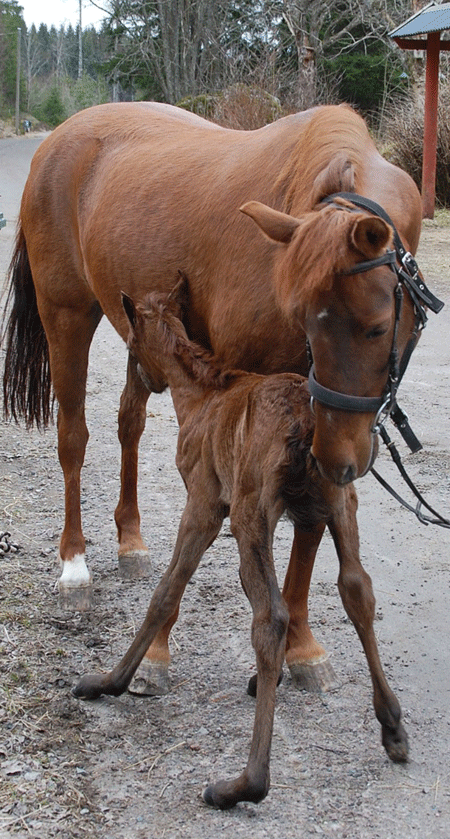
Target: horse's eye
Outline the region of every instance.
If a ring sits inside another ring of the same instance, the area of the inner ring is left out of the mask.
[[[387,328],[379,326],[380,327],[375,327],[366,333],[366,335],[367,339],[374,339],[386,334],[387,330]]]

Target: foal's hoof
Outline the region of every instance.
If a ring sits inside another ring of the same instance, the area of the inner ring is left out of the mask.
[[[136,550],[118,555],[119,573],[122,579],[130,580],[148,577],[152,569],[149,553],[147,550]]]
[[[252,697],[256,699],[257,693],[257,674],[254,674],[249,680],[247,687],[247,694]],[[277,687],[280,685],[283,679],[283,672],[281,672],[278,678],[277,683]]]
[[[334,670],[330,662],[327,653],[325,655],[315,660],[302,662],[294,662],[289,665],[289,668],[294,685],[298,688],[309,692],[318,693],[325,692],[337,687],[338,683]]]
[[[259,803],[267,796],[269,789],[269,777],[264,774],[258,779],[252,783],[247,781],[244,774],[234,781],[221,781],[209,786],[203,790],[202,796],[203,800],[208,806],[223,810],[233,808],[239,801],[248,801],[255,804]]]
[[[408,737],[406,731],[401,723],[394,729],[389,728],[386,726],[382,728],[382,743],[390,759],[394,762],[399,763],[403,763],[407,761],[409,752]]]
[[[152,662],[144,658],[138,668],[127,690],[133,694],[149,696],[162,696],[170,692],[170,683],[167,664],[156,662]]]
[[[73,611],[90,611],[93,607],[93,588],[91,583],[83,586],[75,586],[65,585],[58,582],[59,600],[59,605],[62,610]]]

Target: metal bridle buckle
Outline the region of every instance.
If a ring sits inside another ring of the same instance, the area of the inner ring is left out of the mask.
[[[376,414],[374,421],[371,431],[374,434],[379,434],[381,430],[381,427],[389,415],[389,410],[391,403],[391,396],[389,393]],[[385,416],[382,420],[380,419],[384,412]]]

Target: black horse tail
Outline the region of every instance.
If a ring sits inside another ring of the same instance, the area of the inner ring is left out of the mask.
[[[14,419],[17,423],[22,417],[28,429],[34,425],[39,428],[47,426],[52,418],[53,403],[48,343],[38,310],[36,294],[23,229],[19,227],[15,248],[8,274],[9,285],[4,313],[4,328],[1,340],[5,350],[5,360],[3,378],[4,415],[6,419]]]

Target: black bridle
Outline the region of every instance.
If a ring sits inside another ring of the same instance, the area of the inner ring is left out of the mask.
[[[396,276],[397,282],[394,291],[394,327],[388,363],[388,378],[381,397],[366,397],[347,394],[324,387],[316,380],[311,347],[307,340],[307,350],[310,364],[309,385],[312,408],[315,401],[336,410],[353,412],[374,413],[375,417],[371,430],[375,434],[380,434],[402,476],[419,501],[415,508],[404,501],[372,467],[371,471],[380,483],[404,506],[415,513],[419,520],[425,524],[431,523],[450,528],[450,521],[439,514],[425,501],[405,471],[399,454],[384,425],[385,420],[390,417],[411,451],[416,453],[423,447],[412,430],[407,416],[397,403],[397,391],[421,332],[427,322],[427,308],[437,315],[445,305],[427,288],[414,257],[404,246],[394,224],[384,209],[373,201],[354,193],[337,193],[324,198],[323,203],[334,204],[338,209],[352,211],[361,208],[386,221],[392,227],[394,238],[394,249],[375,259],[361,262],[344,273],[350,275],[366,272],[382,265],[388,265]],[[408,293],[413,303],[415,319],[412,332],[400,359],[397,346],[397,338],[403,303],[404,291]],[[429,518],[421,512],[421,506],[426,507],[436,518]],[[355,209],[336,202],[336,198],[351,202]]]
[[[382,265],[388,265],[397,277],[397,281],[394,291],[394,327],[388,363],[388,375],[386,385],[381,397],[368,397],[351,395],[329,389],[318,382],[315,376],[315,369],[310,347],[308,349],[310,357],[309,386],[312,404],[316,401],[325,406],[344,411],[376,414],[372,429],[373,433],[380,433],[382,424],[389,415],[402,435],[409,448],[414,452],[422,447],[409,425],[408,419],[397,403],[396,396],[398,388],[421,332],[427,321],[426,308],[437,314],[445,304],[429,291],[419,271],[418,265],[411,253],[406,250],[392,221],[383,208],[373,201],[357,194],[349,193],[337,193],[326,197],[322,203],[333,204],[338,199],[345,199],[357,208],[361,208],[381,218],[391,226],[394,236],[394,250],[389,250],[380,257],[359,263],[344,274],[351,275],[366,272]],[[397,346],[398,332],[402,309],[404,290],[408,292],[413,303],[415,316],[414,328],[400,359]],[[335,204],[340,210],[353,211],[343,204]]]

